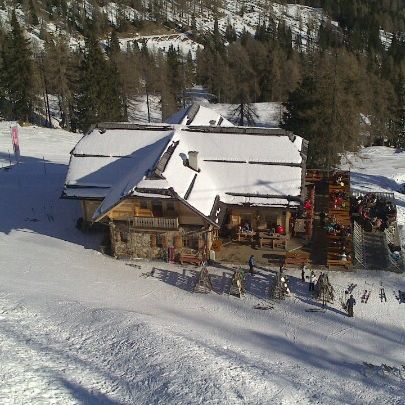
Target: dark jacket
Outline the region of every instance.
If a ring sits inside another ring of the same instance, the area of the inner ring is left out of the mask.
[[[355,299],[352,297],[350,297],[347,301],[347,307],[349,308],[353,308],[353,307],[356,303]]]

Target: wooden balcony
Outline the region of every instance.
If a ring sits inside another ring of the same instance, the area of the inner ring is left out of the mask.
[[[178,218],[153,217],[135,217],[130,220],[130,225],[132,228],[145,229],[158,229],[173,230],[177,230],[179,226]]]

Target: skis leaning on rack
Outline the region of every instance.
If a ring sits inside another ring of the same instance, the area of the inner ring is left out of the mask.
[[[371,290],[364,290],[364,291],[361,297],[361,303],[367,303],[371,293]]]

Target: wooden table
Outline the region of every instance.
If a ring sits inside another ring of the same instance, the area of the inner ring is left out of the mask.
[[[273,233],[260,232],[259,235],[259,247],[262,248],[263,246],[267,246],[271,248],[272,249],[278,249],[276,248],[286,249],[286,245],[287,239],[285,235],[284,235]]]
[[[248,231],[250,232],[245,231],[241,231],[237,233],[238,241],[245,240],[243,241],[249,240],[247,241],[252,242],[254,237],[257,234],[253,231]]]

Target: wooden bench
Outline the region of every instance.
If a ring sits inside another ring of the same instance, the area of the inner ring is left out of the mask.
[[[312,174],[308,174],[305,176],[305,180],[308,182],[316,182],[320,181],[325,177],[320,174],[310,173]]]
[[[203,262],[202,258],[199,257],[195,255],[187,254],[180,254],[179,256],[179,260],[182,265],[185,263],[197,265],[195,266],[201,266],[201,265]]]
[[[347,236],[343,237],[344,236],[333,234],[328,234],[327,237],[329,240],[336,240],[338,241],[343,239],[344,238],[347,240],[351,240],[352,239],[351,236]]]
[[[266,246],[272,249],[286,249],[287,245],[287,240],[285,236],[286,235],[276,234],[267,234],[261,233],[258,240],[259,242],[259,247],[261,248]]]
[[[284,261],[285,265],[301,265],[308,264],[310,261],[310,257],[309,253],[287,253]]]
[[[273,242],[273,249],[283,249],[285,250],[287,246],[287,242],[286,239],[274,239]]]
[[[246,232],[240,231],[242,232],[237,232],[237,239],[239,242],[242,241],[247,241],[252,242],[256,234],[252,231],[253,232]]]
[[[327,263],[328,268],[333,267],[343,267],[347,269],[349,269],[352,264],[352,261],[350,260],[342,261],[344,260],[330,259],[329,259],[328,258]]]
[[[329,185],[329,193],[336,192],[344,192],[348,193],[350,190],[350,188],[348,184],[346,182],[344,186],[332,184]]]
[[[340,207],[334,208],[334,206],[330,206],[329,209],[329,214],[334,215],[332,214],[338,215],[342,215],[350,217],[350,211],[347,207],[343,208],[338,208]]]

